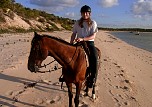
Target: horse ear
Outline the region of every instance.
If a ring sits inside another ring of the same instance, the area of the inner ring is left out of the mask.
[[[34,32],[34,37],[40,37],[40,35],[36,32]]]
[[[39,34],[36,32],[34,32],[35,37],[37,35]]]
[[[41,37],[41,35],[36,32],[34,32],[34,38],[36,38],[40,39]]]

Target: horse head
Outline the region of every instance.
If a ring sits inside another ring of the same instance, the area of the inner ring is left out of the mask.
[[[34,72],[38,71],[41,66],[42,61],[45,60],[48,55],[48,52],[45,48],[43,42],[43,36],[39,35],[38,33],[34,32],[34,36],[31,43],[31,49],[30,54],[28,58],[28,70],[32,71],[30,72]]]

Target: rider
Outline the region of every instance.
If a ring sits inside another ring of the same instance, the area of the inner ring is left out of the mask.
[[[72,30],[73,33],[72,34],[70,43],[77,42],[85,41],[86,42],[90,52],[89,59],[89,68],[91,72],[91,83],[89,87],[91,88],[93,84],[96,80],[97,76],[97,51],[94,45],[94,40],[96,36],[97,31],[98,33],[97,23],[93,20],[90,18],[91,14],[91,8],[89,6],[86,5],[82,6],[82,7],[80,11],[81,13],[81,18],[75,22],[75,23]]]

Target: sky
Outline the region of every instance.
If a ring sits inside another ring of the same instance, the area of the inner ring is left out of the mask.
[[[26,7],[28,7],[32,9],[35,9],[45,11],[48,13],[53,14],[57,16],[68,18],[72,19],[77,20],[81,17],[80,10],[82,6],[86,5],[90,6],[92,11],[91,14],[91,18],[96,21],[99,27],[104,27],[123,28],[143,28],[152,29],[152,0],[15,0],[16,2],[21,4]]]

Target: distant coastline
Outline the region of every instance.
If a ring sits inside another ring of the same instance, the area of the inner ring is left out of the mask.
[[[152,32],[152,29],[148,29],[140,28],[110,28],[98,27],[99,30],[114,31],[124,31],[137,32]]]

